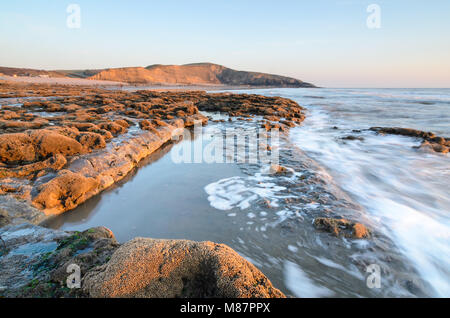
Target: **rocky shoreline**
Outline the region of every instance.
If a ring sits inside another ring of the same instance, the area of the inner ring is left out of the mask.
[[[161,240],[138,238],[119,245],[111,231],[103,227],[89,229],[82,232],[67,232],[48,229],[41,226],[46,219],[70,210],[120,181],[136,168],[142,160],[173,139],[184,128],[193,126],[197,122],[205,124],[210,120],[199,112],[203,111],[226,113],[232,121],[254,121],[256,125],[269,131],[274,127],[287,132],[305,119],[304,109],[295,102],[286,98],[255,95],[222,93],[209,94],[199,91],[158,92],[154,91],[115,91],[90,87],[4,83],[0,83],[0,166],[0,268],[0,296],[9,297],[285,297],[258,269],[226,245],[209,242],[196,242],[184,240]],[[326,217],[316,216],[312,225],[318,230],[352,239],[372,238],[373,233],[360,223],[345,219],[336,212]],[[440,151],[438,145],[448,148],[448,140],[420,132],[412,134],[409,129],[393,128],[371,128],[378,133],[394,133],[422,138],[435,151]],[[66,287],[67,268],[72,263],[81,267],[81,289],[70,289]],[[284,176],[293,172],[283,166],[273,166],[269,169],[276,175]]]
[[[111,267],[110,258],[121,250],[112,233],[105,228],[90,229],[81,233],[50,230],[38,225],[53,215],[68,211],[122,179],[137,166],[139,162],[177,135],[181,128],[192,126],[196,121],[205,124],[208,120],[199,110],[223,112],[242,120],[249,120],[257,114],[266,118],[261,124],[269,130],[273,127],[287,128],[290,123],[301,122],[304,117],[301,106],[285,98],[229,94],[207,94],[203,92],[153,92],[149,91],[127,92],[88,88],[57,86],[29,86],[10,84],[0,85],[1,96],[8,99],[26,96],[31,99],[22,103],[4,105],[0,111],[0,187],[1,211],[0,215],[1,235],[3,242],[1,262],[4,269],[0,279],[0,294],[8,297],[27,296],[59,297],[63,296],[86,297],[129,297],[133,296],[154,297],[284,297],[261,272],[227,246],[209,242],[171,241],[157,243],[161,250],[174,243],[180,250],[180,264],[171,269],[169,282],[163,283],[168,292],[162,294],[160,287],[154,289],[157,293],[149,292],[145,286],[144,291],[131,288],[131,281],[123,282],[112,291],[108,288],[101,292],[96,276],[90,270],[99,266]],[[82,290],[70,290],[66,288],[66,264],[80,264],[83,282],[87,287]],[[155,240],[126,242],[126,251],[134,250],[129,245],[137,243],[136,249],[153,245]],[[133,255],[117,260],[121,269],[128,260],[139,261],[144,255]],[[207,269],[209,273],[205,282],[202,275],[187,278],[184,273],[201,273]],[[183,254],[201,253],[190,262]],[[152,272],[149,268],[148,284],[153,285]],[[159,250],[148,257],[165,254]],[[61,96],[46,99],[42,96]],[[157,286],[162,286],[159,277]],[[20,252],[29,248],[30,252]],[[108,290],[114,293],[104,294]]]
[[[429,150],[433,152],[446,153],[450,152],[450,138],[440,137],[431,132],[427,132],[408,128],[392,127],[372,127],[369,129],[376,132],[379,134],[389,134],[405,136],[417,138],[421,139],[422,141],[421,145],[418,148],[425,150]]]

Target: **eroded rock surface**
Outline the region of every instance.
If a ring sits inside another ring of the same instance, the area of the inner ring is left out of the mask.
[[[0,235],[6,244],[0,251],[0,296],[51,297],[244,297],[284,297],[259,270],[227,246],[210,242],[198,242],[175,240],[134,239],[120,247],[111,232],[105,228],[95,228],[80,232],[66,232],[46,229],[36,225],[52,215],[70,210],[123,178],[143,160],[167,142],[182,128],[199,123],[206,124],[208,120],[200,111],[222,112],[239,120],[256,120],[255,116],[265,117],[258,120],[269,128],[277,127],[285,129],[303,121],[303,109],[296,103],[284,98],[222,93],[213,95],[201,92],[108,91],[91,87],[51,86],[0,83],[0,104]],[[66,286],[68,264],[79,264],[83,278],[83,289],[69,290]],[[124,282],[122,273],[130,278]]]
[[[162,240],[137,238],[120,246],[109,229],[102,227],[92,228],[82,232],[68,232],[49,229],[27,223],[16,225],[7,225],[0,229],[0,234],[5,244],[0,246],[0,296],[9,297],[285,297],[259,270],[226,245],[209,242],[197,242],[181,240]],[[73,264],[80,267],[81,288],[67,288],[67,279],[72,272],[66,270]]]
[[[80,266],[81,274],[87,273],[90,269],[98,265],[105,264],[118,245],[111,231],[103,227],[92,228],[83,232],[66,232],[49,229],[27,223],[16,225],[9,225],[0,229],[0,234],[5,244],[0,253],[0,296],[9,297],[83,297],[81,289],[68,289],[67,284],[67,268],[71,263]]]
[[[293,101],[279,97],[267,97],[256,95],[221,93],[211,94],[201,91],[161,92],[144,90],[134,92],[118,91],[68,86],[47,86],[0,83],[0,96],[30,96],[27,100],[14,99],[15,104],[4,104],[0,110],[0,195],[10,195],[27,201],[47,215],[61,213],[71,209],[125,177],[139,162],[166,142],[170,141],[180,128],[192,126],[196,123],[206,124],[208,120],[200,111],[221,112],[241,120],[251,120],[255,116],[262,116],[261,122],[267,130],[274,128],[284,130],[304,120],[303,108]]]
[[[337,219],[331,218],[321,217],[314,220],[314,225],[316,229],[325,231],[330,233],[336,236],[341,236],[358,239],[368,238],[372,235],[370,231],[365,225],[345,219]]]
[[[112,256],[108,263],[91,271],[83,280],[84,291],[92,297],[284,297],[257,268],[244,259],[226,245],[209,242],[197,242],[182,240],[164,240],[137,238],[121,246]]]

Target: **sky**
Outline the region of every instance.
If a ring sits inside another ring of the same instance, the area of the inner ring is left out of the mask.
[[[116,0],[44,0],[28,1],[16,0],[0,2],[0,66],[21,67],[44,69],[75,69],[104,68],[158,64],[182,64],[200,62],[210,62],[241,70],[265,72],[293,77],[325,87],[450,87],[450,0],[370,0],[317,0],[313,1],[217,0],[166,0],[162,1]],[[73,21],[73,12],[66,12],[69,4],[77,4],[80,9],[80,28],[69,28],[67,20]],[[366,11],[371,4],[378,4],[379,11]]]

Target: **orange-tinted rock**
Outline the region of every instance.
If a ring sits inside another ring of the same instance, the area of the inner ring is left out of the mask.
[[[6,168],[0,167],[0,178],[15,177],[15,178],[26,177],[32,174],[46,169],[57,170],[61,169],[67,162],[64,156],[60,154],[56,154],[53,156],[45,160],[30,164],[26,165],[19,166],[14,168]]]
[[[114,135],[122,134],[122,133],[126,132],[126,128],[114,122],[105,122],[98,124],[98,126],[99,128],[104,129],[110,132]]]
[[[93,178],[87,178],[79,174],[74,173],[68,170],[61,170],[58,175],[58,176],[46,183],[39,186],[38,189],[38,194],[32,198],[33,205],[42,210],[47,214],[59,213],[63,211],[69,210],[75,207],[80,203],[85,201],[85,197],[88,192],[94,189],[98,184],[97,180]]]
[[[1,162],[10,163],[26,162],[30,162],[34,161],[36,156],[35,151],[32,140],[27,134],[21,133],[16,133],[12,134],[4,134],[0,135],[0,158]]]
[[[125,128],[128,128],[129,126],[128,122],[126,120],[120,119],[119,120],[115,120],[114,122]]]
[[[77,128],[80,131],[88,131],[94,129],[98,129],[100,128],[96,125],[92,123],[80,122],[65,122],[63,124]]]
[[[289,169],[283,166],[275,164],[272,164],[270,167],[269,171],[271,174],[282,175],[291,174],[293,173],[292,169]],[[272,149],[270,148],[265,148],[268,149]],[[266,147],[271,147],[269,146],[268,146]]]
[[[159,132],[158,131],[152,123],[148,120],[144,119],[139,124],[141,129],[149,131],[159,136]]]
[[[82,109],[82,106],[81,106],[74,104],[68,104],[70,105],[65,105],[64,107],[64,111],[69,112],[74,112],[78,110]]]
[[[37,157],[42,158],[46,158],[52,155],[57,154],[63,154],[64,156],[68,156],[83,153],[83,146],[79,142],[72,138],[63,135],[55,131],[47,130],[36,130],[29,133],[31,139],[35,147]]]
[[[130,297],[169,298],[215,297],[234,298],[238,297],[249,298],[260,298],[285,297],[282,292],[275,288],[264,274],[229,247],[223,244],[218,244],[210,242],[196,242],[184,240],[165,240],[137,238],[124,244],[115,251],[109,262],[90,271],[83,279],[83,290],[92,297]]]
[[[107,141],[113,138],[114,136],[108,131],[103,129],[97,128],[89,128],[89,130],[87,131],[91,132],[96,133],[100,135]]]
[[[328,232],[336,236],[342,235],[346,237],[349,237],[357,239],[366,238],[370,237],[370,232],[363,224],[350,221],[346,219],[341,219],[325,218],[321,217],[315,219],[313,223],[316,229]]]
[[[355,223],[353,226],[353,234],[352,232],[353,237],[359,239],[366,238],[370,237],[370,233],[368,229],[363,224],[359,223]]]
[[[98,149],[106,147],[106,143],[104,137],[99,134],[92,132],[81,132],[77,138],[78,142],[83,146],[86,151],[90,151],[94,149]]]

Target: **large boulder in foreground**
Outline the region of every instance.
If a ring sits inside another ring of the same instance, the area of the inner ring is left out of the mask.
[[[273,287],[270,281],[254,266],[226,245],[209,242],[198,242],[183,240],[167,240],[143,238],[136,238],[121,246],[112,256],[109,262],[92,270],[84,277],[82,285],[85,293],[92,297],[151,297],[155,298],[176,297],[284,297],[283,293]]]

